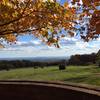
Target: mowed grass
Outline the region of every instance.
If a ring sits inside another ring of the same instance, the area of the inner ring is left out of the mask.
[[[99,68],[95,66],[91,65],[92,66],[70,66],[66,67],[66,70],[59,70],[59,68],[54,66],[55,67],[48,67],[35,69],[33,68],[25,68],[15,69],[7,71],[0,71],[0,80],[16,79],[23,80],[28,80],[43,81],[54,81],[58,82],[56,81],[67,82],[72,82],[77,83],[88,84],[100,86],[100,68]]]

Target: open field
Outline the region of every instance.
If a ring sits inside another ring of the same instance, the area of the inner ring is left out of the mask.
[[[14,79],[29,80],[47,81],[55,81],[70,82],[78,83],[87,84],[96,85],[100,86],[100,68],[97,67],[92,65],[90,66],[70,66],[66,67],[66,70],[59,70],[59,68],[57,67],[46,67],[42,69],[43,68],[33,69],[35,68],[31,68],[15,69],[7,71],[0,71],[0,78],[1,80],[10,79]]]

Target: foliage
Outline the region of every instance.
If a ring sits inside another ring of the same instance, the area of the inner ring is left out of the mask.
[[[69,60],[68,63],[68,65],[82,65],[80,66],[85,65],[95,64],[97,59],[96,58],[97,54],[93,53],[92,54],[88,54],[78,55],[80,54],[76,55],[72,55]]]
[[[37,68],[42,67],[40,68],[52,66],[57,66],[62,64],[65,66],[63,63],[64,63],[66,62],[62,60],[60,61],[58,60],[57,62],[56,60],[52,62],[48,61],[36,61],[32,60],[34,61],[30,60],[1,60],[0,63],[0,70],[5,70],[10,69],[8,70],[12,69],[21,68],[26,68],[30,67]]]
[[[55,44],[56,47],[59,47],[58,42],[59,38],[60,38],[65,35],[57,34],[60,33],[62,29],[67,30],[70,35],[73,36],[74,36],[75,30],[75,24],[79,24],[77,23],[77,19],[79,22],[83,21],[83,17],[85,16],[90,17],[90,22],[88,25],[88,32],[85,36],[83,33],[80,33],[80,36],[87,41],[92,38],[92,39],[97,37],[100,33],[100,10],[97,9],[97,6],[100,6],[100,0],[82,0],[83,2],[83,4],[81,5],[79,2],[81,0],[73,0],[72,5],[74,6],[70,6],[66,1],[64,5],[62,5],[55,1],[57,0],[0,0],[0,38],[4,40],[9,42],[13,42],[17,41],[16,38],[19,35],[27,34],[27,32],[29,32],[40,38],[49,45],[53,44],[51,43]],[[78,9],[82,6],[82,12],[78,14]],[[76,8],[75,5],[75,4],[77,4]]]
[[[100,49],[96,55],[96,62],[100,68]]]
[[[89,18],[89,24],[87,25],[88,31],[87,29],[87,33],[84,37],[83,33],[81,34],[82,38],[86,40],[87,41],[91,39],[96,38],[99,36],[100,32],[100,7],[99,9],[100,5],[100,0],[82,0],[83,4],[83,12],[79,15],[84,17],[85,16]],[[78,1],[81,1],[79,0],[73,0],[74,2],[74,3]]]
[[[64,27],[67,29],[71,28],[72,27],[71,22],[74,18],[74,10],[73,8],[69,8],[67,5],[63,6],[62,7],[59,3],[52,1],[48,0],[48,1],[43,2],[43,0],[2,0],[0,4],[0,37],[2,37],[6,39],[7,41],[11,42],[16,41],[16,36],[22,34],[26,34],[26,32],[30,32],[30,31],[36,36],[43,39],[43,41],[46,41],[49,46],[52,43],[57,43],[58,40],[57,31]],[[51,33],[51,35],[49,35],[48,31],[52,32]]]

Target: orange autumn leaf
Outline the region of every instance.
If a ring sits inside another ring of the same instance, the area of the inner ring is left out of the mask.
[[[77,24],[76,20],[78,20],[82,21],[85,16],[90,17],[91,17],[89,20],[90,25],[88,26],[89,28],[88,32],[86,35],[86,37],[91,38],[95,36],[97,33],[97,35],[100,34],[100,10],[97,9],[97,5],[100,5],[100,0],[82,0],[83,4],[82,3],[83,8],[83,12],[80,13],[82,14],[77,14],[77,11],[81,5],[77,5],[77,8],[74,4],[79,3],[80,3],[80,0],[73,0],[74,3],[72,6],[67,2],[64,3],[64,5],[59,4],[56,0],[0,0],[0,38],[2,38],[10,42],[12,42],[16,41],[16,37],[19,35],[23,35],[28,33],[32,34],[41,39],[45,40],[45,42],[49,41],[48,44],[49,45],[50,45],[57,42],[58,41],[54,40],[54,35],[55,37],[60,34],[59,33],[58,30],[59,32],[62,28],[63,29],[71,31],[68,33],[72,36],[76,36],[75,35],[73,31],[75,31],[75,24]],[[53,39],[49,40],[50,36]],[[90,13],[92,9],[92,11],[94,12]],[[90,34],[91,33],[93,34]],[[14,35],[15,34],[17,35]]]

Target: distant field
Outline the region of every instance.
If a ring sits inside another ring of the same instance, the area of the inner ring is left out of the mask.
[[[35,68],[31,68],[15,69],[7,71],[0,71],[0,78],[1,80],[4,79],[2,80],[7,79],[14,79],[29,80],[37,80],[41,81],[39,80],[46,81],[55,81],[70,82],[78,83],[87,84],[96,85],[100,86],[100,68],[99,68],[95,66],[77,66],[79,67],[75,66],[70,66],[66,67],[66,70],[62,70],[62,71],[58,69],[60,68],[56,67],[48,67],[48,68],[46,67],[42,69],[43,68],[33,69]]]

